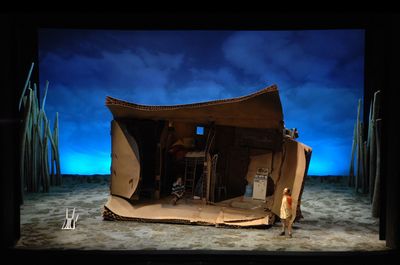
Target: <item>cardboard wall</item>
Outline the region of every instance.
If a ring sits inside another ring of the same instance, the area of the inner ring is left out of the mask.
[[[112,154],[111,177],[111,194],[121,196],[129,199],[137,189],[140,178],[140,172],[141,168],[140,163],[140,159],[138,147],[134,138],[132,136],[129,142],[126,136],[129,136],[124,125],[114,120],[112,122]]]
[[[293,202],[292,203],[293,214],[292,221],[296,216],[296,211],[299,200],[304,179],[305,172],[306,168],[306,161],[305,150],[310,149],[310,148],[296,141],[287,138],[283,146],[284,158],[282,166],[282,171],[281,175],[276,184],[276,188],[272,210],[272,212],[279,216],[280,210],[283,190],[286,186],[290,188]]]

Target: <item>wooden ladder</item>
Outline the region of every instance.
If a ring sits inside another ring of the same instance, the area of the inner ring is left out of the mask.
[[[208,170],[211,165],[211,163],[209,166],[208,159],[208,155],[210,151],[212,145],[214,141],[216,132],[215,133],[215,128],[212,126],[211,126],[208,134],[205,149],[205,154],[203,168],[202,181],[203,186],[202,189],[202,198],[206,198],[208,200],[210,199],[205,197],[207,197],[207,195],[208,177]]]

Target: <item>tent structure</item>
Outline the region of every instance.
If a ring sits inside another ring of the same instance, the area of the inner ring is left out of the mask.
[[[282,108],[277,85],[272,85],[257,92],[243,97],[191,104],[168,106],[148,106],[131,103],[110,97],[106,97],[106,104],[114,118],[111,123],[112,155],[110,198],[104,207],[103,216],[105,220],[135,220],[153,222],[167,222],[240,227],[245,226],[271,225],[279,214],[283,188],[288,187],[292,189],[293,206],[293,220],[301,215],[300,207],[302,191],[312,152],[311,148],[295,140],[295,133],[284,128]],[[177,178],[181,178],[185,187],[185,196],[175,205],[170,203],[172,185]]]

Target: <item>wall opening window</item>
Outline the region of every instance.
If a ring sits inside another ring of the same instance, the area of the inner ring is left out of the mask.
[[[202,126],[196,126],[196,135],[204,135],[204,127]]]

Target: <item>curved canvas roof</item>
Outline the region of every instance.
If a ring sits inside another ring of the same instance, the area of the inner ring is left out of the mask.
[[[212,122],[218,125],[243,127],[252,128],[264,128],[283,129],[283,118],[282,107],[277,86],[273,85],[249,95],[230,99],[225,99],[199,103],[167,106],[156,106],[142,105],[131,103],[107,96],[105,103],[112,113],[115,119],[122,118],[148,119],[155,120],[166,120],[187,122],[207,124]]]

